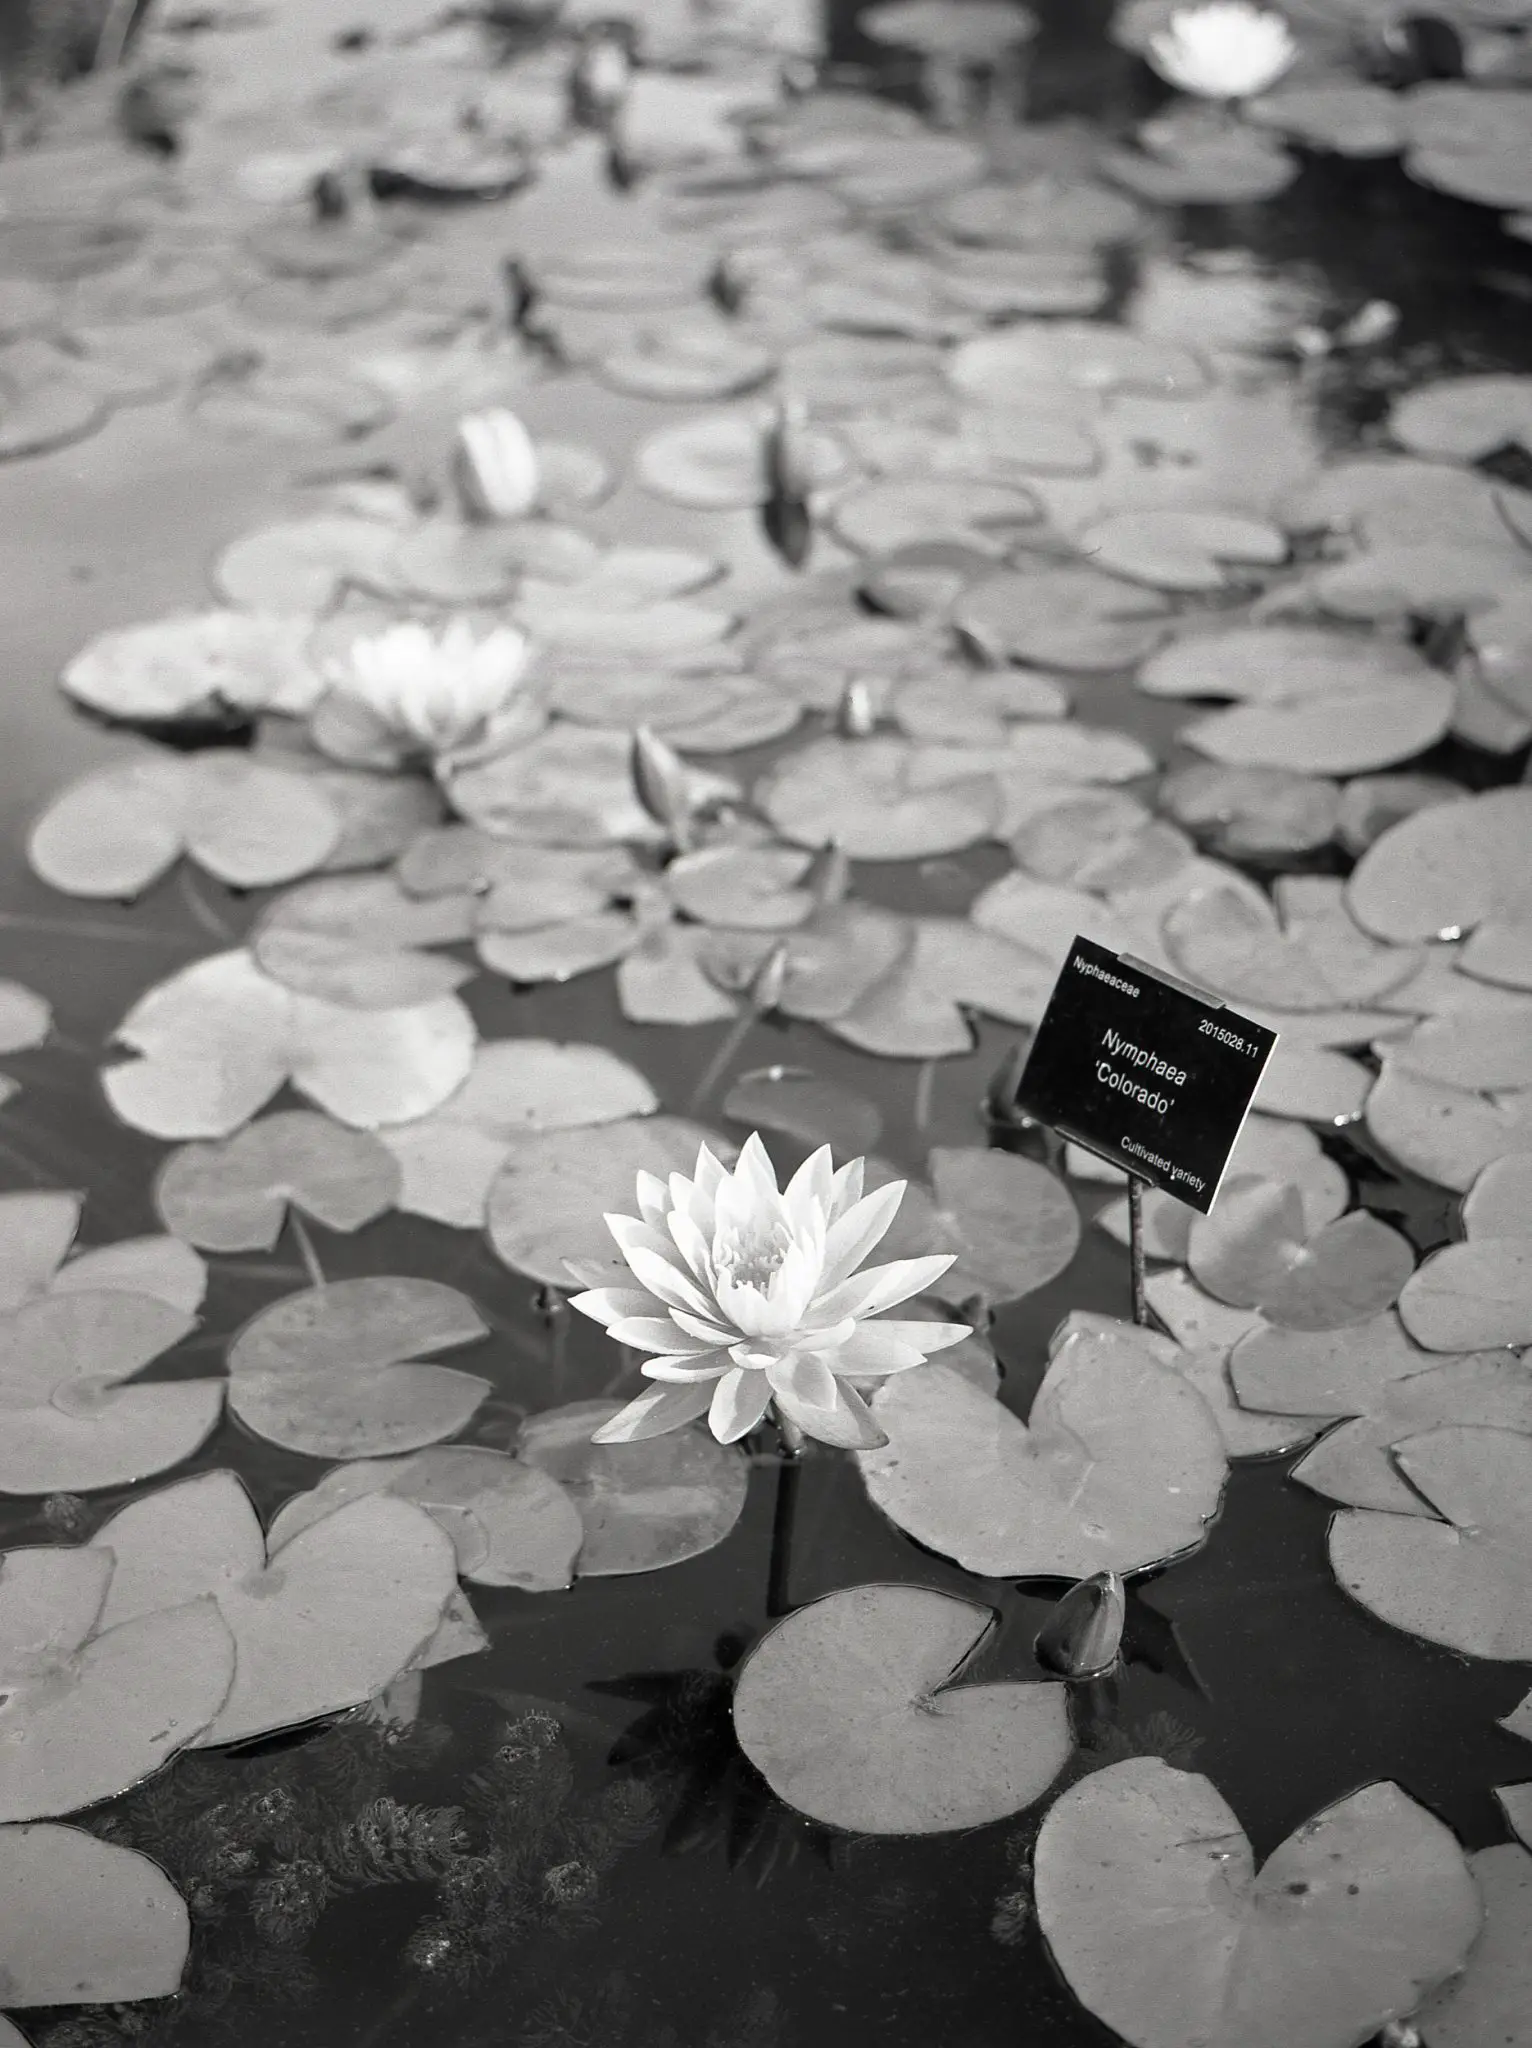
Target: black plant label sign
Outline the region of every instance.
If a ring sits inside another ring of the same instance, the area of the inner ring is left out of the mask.
[[[1128,957],[1076,936],[1038,1029],[1017,1091],[1017,1108],[1121,1168],[1205,1213],[1209,1210],[1278,1034],[1260,1024]]]

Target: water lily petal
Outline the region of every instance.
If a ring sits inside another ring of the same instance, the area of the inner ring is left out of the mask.
[[[712,1305],[704,1294],[680,1267],[647,1247],[636,1245],[624,1248],[624,1255],[636,1278],[668,1308],[687,1309],[696,1314],[707,1315]]]
[[[645,1361],[640,1370],[646,1377],[668,1383],[685,1384],[715,1381],[730,1369],[730,1358],[727,1352],[715,1350],[708,1353],[685,1357],[679,1356],[654,1357]]]
[[[834,1175],[830,1148],[826,1144],[810,1154],[792,1176],[784,1192],[784,1202],[796,1228],[812,1227],[817,1213],[817,1227],[821,1238],[833,1196]]]
[[[855,1389],[843,1381],[835,1381],[836,1405],[832,1410],[810,1408],[793,1400],[791,1396],[778,1396],[780,1413],[798,1425],[806,1435],[839,1448],[879,1448],[889,1440],[873,1418],[870,1410]]]
[[[758,1132],[752,1132],[742,1146],[733,1176],[735,1182],[749,1187],[757,1195],[778,1194],[778,1183],[775,1169],[765,1145]]]
[[[695,1420],[707,1411],[713,1397],[713,1382],[706,1381],[686,1386],[659,1385],[642,1393],[593,1433],[592,1441],[598,1443],[628,1443],[651,1438],[681,1427]]]
[[[643,1221],[656,1231],[665,1228],[667,1214],[671,1206],[670,1192],[665,1181],[647,1170],[640,1169],[636,1178],[636,1193]]]
[[[690,1215],[677,1208],[669,1211],[665,1221],[676,1248],[694,1277],[705,1291],[711,1291],[715,1284],[710,1235],[700,1227]]]
[[[865,1179],[865,1159],[857,1157],[835,1172],[832,1183],[832,1197],[828,1217],[831,1225],[862,1199]]]
[[[592,1319],[609,1327],[618,1320],[638,1316],[650,1316],[662,1312],[663,1304],[645,1290],[599,1287],[569,1297],[570,1306]]]
[[[727,1443],[737,1441],[760,1423],[771,1401],[772,1390],[765,1372],[744,1371],[735,1366],[713,1385],[708,1424],[717,1441]]]
[[[907,1186],[905,1181],[895,1181],[856,1202],[830,1226],[826,1239],[822,1291],[828,1291],[852,1274],[886,1234],[898,1209]]]
[[[621,1318],[609,1326],[609,1334],[615,1342],[643,1351],[664,1355],[674,1354],[688,1356],[719,1348],[717,1337],[707,1342],[682,1332],[670,1317],[645,1314]]]
[[[834,1368],[838,1374],[877,1376],[906,1370],[925,1362],[925,1353],[920,1347],[891,1333],[876,1323],[863,1323],[858,1326],[854,1335],[835,1355]]]
[[[766,1376],[775,1395],[796,1408],[831,1413],[838,1407],[835,1377],[823,1355],[809,1352],[791,1353],[767,1367]]]
[[[686,1310],[676,1309],[671,1312],[673,1319],[679,1328],[687,1334],[714,1345],[729,1343],[734,1333],[729,1330],[721,1316],[716,1313],[708,1317],[697,1316]]]
[[[897,1346],[916,1355],[912,1363],[958,1343],[972,1334],[971,1326],[920,1320],[879,1320],[858,1324],[856,1336],[842,1348],[842,1361],[854,1358],[855,1364],[838,1363],[837,1370],[853,1370],[859,1374],[903,1369],[898,1366],[876,1366],[862,1362],[872,1358],[885,1348]]]
[[[860,1317],[872,1316],[927,1289],[956,1262],[954,1253],[897,1261],[860,1272],[815,1301],[815,1314],[824,1319],[849,1315]]]

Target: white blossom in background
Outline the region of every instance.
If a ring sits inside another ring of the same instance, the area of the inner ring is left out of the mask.
[[[693,1177],[638,1174],[639,1218],[610,1214],[605,1219],[637,1285],[596,1288],[573,1297],[572,1306],[606,1326],[614,1341],[650,1353],[641,1371],[659,1385],[639,1396],[596,1433],[597,1442],[626,1442],[661,1434],[707,1415],[712,1434],[723,1443],[737,1441],[774,1409],[779,1423],[843,1448],[886,1441],[852,1381],[906,1370],[969,1335],[969,1326],[921,1320],[881,1320],[884,1311],[922,1292],[953,1265],[954,1255],[942,1254],[862,1267],[893,1221],[907,1184],[898,1181],[864,1197],[864,1159],[833,1170],[828,1146],[815,1151],[781,1191],[760,1135],[752,1133],[731,1172],[703,1145]]]
[[[1208,4],[1181,9],[1172,14],[1167,26],[1147,39],[1146,56],[1160,76],[1179,90],[1202,98],[1224,101],[1244,99],[1268,90],[1294,63],[1300,49],[1285,20],[1278,14],[1243,0],[1208,0]]]
[[[536,504],[541,482],[539,461],[533,440],[521,419],[507,408],[493,408],[464,416],[457,426],[456,461],[459,483],[471,512],[484,519],[513,520],[526,516]]]
[[[436,758],[481,743],[520,711],[530,649],[526,637],[514,628],[498,627],[479,634],[467,621],[454,620],[441,630],[408,620],[356,639],[342,657],[325,665],[333,692],[376,721],[386,734],[410,749]]]

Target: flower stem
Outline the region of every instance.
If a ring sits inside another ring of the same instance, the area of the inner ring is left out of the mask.
[[[1146,1262],[1143,1215],[1143,1182],[1131,1173],[1128,1179],[1128,1192],[1130,1235],[1130,1255],[1133,1322],[1140,1326],[1152,1326],[1146,1290]]]
[[[318,1291],[323,1291],[327,1283],[311,1238],[296,1208],[289,1207],[289,1222],[294,1239],[312,1288]]]
[[[744,1007],[732,1024],[693,1089],[687,1103],[687,1113],[694,1116],[708,1100],[721,1077],[735,1056],[756,1019],[757,1011],[752,1007]]]
[[[767,1586],[766,1608],[768,1620],[780,1619],[794,1610],[788,1589],[792,1557],[792,1537],[801,1470],[802,1432],[785,1419],[779,1419],[783,1454],[779,1462]]]

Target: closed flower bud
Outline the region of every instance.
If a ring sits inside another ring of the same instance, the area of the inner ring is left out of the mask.
[[[845,683],[837,710],[836,729],[844,737],[856,739],[869,737],[874,731],[877,720],[876,708],[870,686],[862,679],[853,679]]]
[[[631,756],[632,774],[636,795],[650,817],[665,829],[676,851],[687,851],[692,842],[692,795],[686,766],[675,751],[642,725],[634,734]]]
[[[1124,1584],[1114,1570],[1105,1570],[1078,1582],[1063,1596],[1035,1640],[1035,1652],[1042,1666],[1068,1679],[1082,1681],[1104,1676],[1118,1661],[1125,1616]]]
[[[802,877],[799,886],[813,898],[816,910],[822,910],[842,901],[848,892],[851,878],[850,862],[838,840],[832,839],[816,851]]]
[[[1166,27],[1149,37],[1145,53],[1151,65],[1166,82],[1184,92],[1213,101],[1240,100],[1267,91],[1295,62],[1299,48],[1282,16],[1244,0],[1207,0],[1207,4],[1187,7],[1172,14]]]
[[[765,955],[752,976],[747,989],[748,1001],[753,1014],[765,1015],[775,1010],[780,1004],[785,987],[789,963],[789,952],[786,943],[779,941]]]
[[[522,519],[534,508],[540,487],[539,462],[532,439],[518,415],[505,408],[495,408],[465,416],[458,424],[454,463],[457,482],[467,512],[474,518],[493,521]]]

